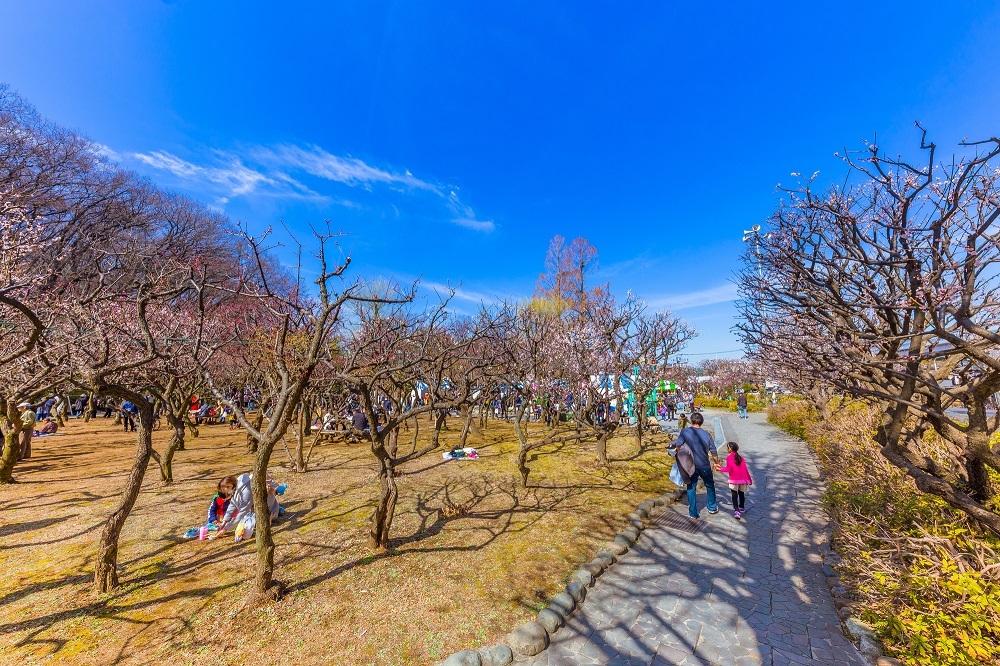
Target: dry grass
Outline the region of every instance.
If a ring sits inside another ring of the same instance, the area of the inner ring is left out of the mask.
[[[491,644],[533,613],[602,542],[624,525],[624,517],[639,501],[672,488],[668,478],[670,461],[660,441],[637,455],[632,438],[613,440],[608,447],[614,462],[607,468],[594,465],[591,445],[544,448],[531,466],[533,488],[517,488],[513,438],[506,424],[492,424],[482,437],[469,440],[483,456],[477,461],[445,462],[435,453],[409,466],[398,480],[401,491],[390,552],[374,553],[367,546],[367,523],[377,489],[370,452],[364,446],[328,445],[317,447],[309,473],[295,474],[287,469],[284,450],[275,451],[272,475],[291,486],[282,501],[288,513],[276,526],[277,578],[290,587],[289,595],[276,605],[252,612],[240,609],[256,559],[252,544],[182,540],[184,529],[202,522],[218,477],[248,470],[251,459],[244,451],[242,434],[219,426],[205,428],[175,459],[174,484],[162,487],[154,463],[121,537],[120,559],[123,588],[100,600],[90,594],[93,557],[101,525],[115,505],[133,455],[134,440],[100,420],[69,425],[64,436],[35,440],[32,459],[15,469],[19,483],[0,488],[0,652],[4,664],[317,664],[429,664],[458,649]],[[458,432],[450,431],[444,445],[451,446]],[[154,434],[162,450],[166,433]]]

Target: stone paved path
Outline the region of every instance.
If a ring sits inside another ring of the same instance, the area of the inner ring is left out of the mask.
[[[743,421],[735,415],[720,416],[727,439],[737,441],[746,455],[755,482],[747,497],[747,516],[742,522],[734,519],[724,475],[715,474],[721,505],[715,516],[703,511],[696,527],[688,523],[686,501],[657,513],[634,547],[597,582],[566,626],[557,631],[548,650],[523,663],[533,666],[575,665],[579,664],[719,666],[812,665],[860,666],[864,663],[842,632],[823,574],[820,547],[826,535],[828,519],[820,507],[821,489],[816,468],[803,443],[767,424],[762,414]],[[703,508],[706,497],[701,489],[698,500]]]

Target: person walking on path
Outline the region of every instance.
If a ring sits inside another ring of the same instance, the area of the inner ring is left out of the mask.
[[[745,391],[740,391],[737,397],[737,405],[740,417],[744,419],[748,418],[747,409],[747,399]]]
[[[727,447],[730,452],[724,466],[717,466],[715,470],[729,475],[729,485],[732,495],[732,504],[734,508],[734,516],[738,521],[745,512],[745,493],[753,483],[745,459],[738,453],[739,447],[736,442],[728,442]]]
[[[680,431],[679,439],[684,441],[690,447],[695,463],[695,471],[687,485],[687,492],[689,507],[689,515],[696,519],[700,516],[697,507],[697,484],[699,478],[704,481],[707,492],[707,509],[710,514],[718,513],[718,509],[713,471],[713,460],[715,465],[719,464],[718,452],[712,435],[703,429],[704,417],[700,412],[696,412],[691,415],[691,426]]]
[[[25,402],[18,405],[21,421],[21,427],[19,447],[20,447],[20,460],[26,460],[31,458],[31,445],[34,428],[37,420],[35,412],[31,410],[30,403]]]

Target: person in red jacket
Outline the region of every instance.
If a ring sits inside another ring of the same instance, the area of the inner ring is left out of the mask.
[[[228,476],[221,479],[217,486],[217,492],[213,497],[209,508],[208,517],[208,523],[220,524],[230,504],[230,502],[237,485],[237,479],[233,476]]]
[[[745,512],[745,491],[753,484],[746,461],[738,452],[739,448],[738,443],[728,441],[727,446],[729,453],[725,465],[716,467],[717,471],[729,474],[729,484],[732,494],[732,501],[734,509],[734,516],[738,521]]]

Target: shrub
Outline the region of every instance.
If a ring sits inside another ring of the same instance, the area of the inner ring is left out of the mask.
[[[976,666],[1000,662],[1000,539],[976,531],[964,515],[951,510],[941,499],[918,491],[910,478],[883,460],[872,437],[879,415],[875,409],[858,403],[834,405],[833,415],[823,423],[806,401],[798,400],[780,403],[769,410],[768,421],[795,435],[804,438],[816,453],[829,479],[824,501],[836,525],[834,545],[843,558],[841,572],[844,582],[858,598],[861,616],[877,630],[890,653],[912,666]],[[940,445],[929,435],[923,446],[929,451]]]
[[[734,412],[738,411],[735,398],[731,396],[724,398],[700,396],[696,399],[701,408],[714,409],[722,409]],[[754,396],[748,396],[748,412],[762,412],[766,411],[769,403]]]

